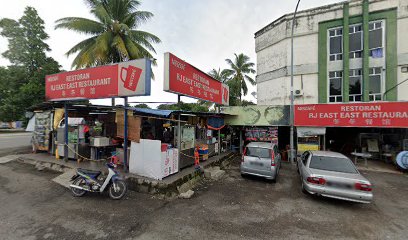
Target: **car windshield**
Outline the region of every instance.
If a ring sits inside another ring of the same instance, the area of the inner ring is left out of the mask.
[[[349,159],[345,158],[334,157],[320,156],[312,156],[312,158],[309,167],[310,168],[322,170],[333,171],[347,173],[358,173],[352,162]]]
[[[270,149],[265,148],[253,147],[247,147],[246,152],[246,156],[250,156],[262,158],[270,158]]]

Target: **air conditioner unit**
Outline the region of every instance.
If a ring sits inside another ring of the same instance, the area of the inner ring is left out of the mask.
[[[295,89],[297,90],[294,90],[294,96],[303,96],[303,90],[299,89]]]

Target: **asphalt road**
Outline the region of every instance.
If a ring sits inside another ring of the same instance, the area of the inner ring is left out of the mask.
[[[68,190],[49,181],[58,174],[51,172],[39,172],[32,166],[14,162],[0,165],[0,235],[2,239],[405,239],[408,234],[408,208],[406,203],[408,198],[408,177],[404,175],[371,172],[365,174],[374,184],[375,198],[373,204],[358,204],[306,195],[301,193],[299,180],[294,169],[287,165],[282,168],[280,177],[276,184],[256,178],[242,178],[239,173],[237,163],[227,170],[227,174],[222,180],[214,182],[204,181],[196,188],[194,196],[190,199],[161,200],[152,195],[130,192],[125,199],[118,201],[110,200],[106,195],[88,194],[81,198],[73,198]]]
[[[1,132],[0,135],[0,156],[4,156],[5,155],[14,153],[22,150],[31,149],[31,142],[30,142],[32,134],[31,132],[27,132],[5,133]]]
[[[31,146],[31,141],[30,143],[32,133],[30,132],[25,132],[21,133],[1,133],[0,136],[0,150],[10,148],[22,147],[27,146]]]

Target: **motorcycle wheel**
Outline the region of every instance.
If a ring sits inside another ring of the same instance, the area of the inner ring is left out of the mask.
[[[83,196],[86,192],[87,191],[71,187],[71,191],[73,195],[73,196],[78,197],[79,197]],[[78,178],[74,180],[73,183],[75,185],[83,187],[85,184],[85,180],[81,178]]]
[[[110,198],[114,200],[118,200],[120,199],[126,194],[127,190],[127,185],[124,181],[120,180],[117,180],[110,185],[109,190],[109,194]]]

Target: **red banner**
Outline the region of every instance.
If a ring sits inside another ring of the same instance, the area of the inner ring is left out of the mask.
[[[165,76],[164,81],[164,90],[170,92],[188,96],[220,104],[229,105],[229,89],[227,85],[220,82],[170,53],[165,53],[165,68],[164,72]]]
[[[139,96],[150,95],[151,67],[151,62],[147,59],[140,59],[132,61],[86,69],[68,72],[64,72],[46,76],[46,99],[53,101],[80,99],[89,99],[106,98],[122,96]]]
[[[338,104],[322,104],[300,105],[295,105],[295,126],[322,126],[333,127],[337,126],[346,127],[408,127],[408,102],[376,102],[374,103],[360,103]]]

